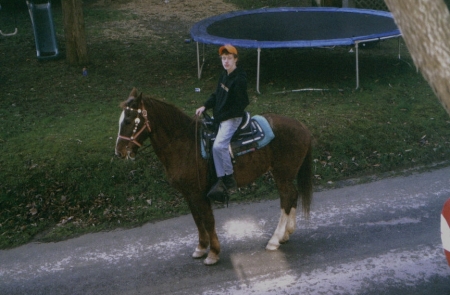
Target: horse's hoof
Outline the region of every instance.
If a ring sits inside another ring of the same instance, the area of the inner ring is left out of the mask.
[[[277,244],[276,244],[269,242],[266,247],[266,250],[273,251],[279,250],[278,249],[280,245],[279,243]]]
[[[207,253],[207,249],[201,249],[197,247],[192,255],[193,258],[196,259],[203,258]]]
[[[283,244],[289,241],[290,237],[288,233],[286,231],[286,233],[282,239],[280,240],[280,244]]]
[[[205,264],[203,265],[211,266],[217,264],[219,260],[219,257],[218,256],[210,253],[206,259],[205,259],[203,263]]]

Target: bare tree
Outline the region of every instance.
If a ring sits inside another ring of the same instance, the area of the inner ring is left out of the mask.
[[[86,65],[89,61],[87,50],[87,45],[85,33],[85,29],[82,5],[82,0],[62,0],[62,9],[64,21],[64,28],[66,44],[66,57],[67,61],[71,64],[78,65]]]
[[[450,115],[450,16],[448,8],[443,0],[385,0],[385,2],[392,13],[396,23],[402,33],[405,42],[415,64],[431,87],[446,110]]]

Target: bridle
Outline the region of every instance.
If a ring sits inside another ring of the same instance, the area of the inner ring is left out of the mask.
[[[137,116],[134,120],[135,124],[132,135],[129,137],[123,136],[119,134],[118,136],[121,140],[122,139],[126,140],[140,147],[143,146],[137,140],[138,136],[146,129],[151,133],[151,129],[149,121],[148,122],[147,112],[145,108],[143,101],[140,108],[136,109],[131,108],[128,106],[124,108],[124,112],[126,110],[135,111],[137,112]],[[144,119],[144,124],[139,131],[137,131],[139,125],[141,121],[140,117],[139,119],[140,113]],[[127,148],[128,150],[128,145]]]

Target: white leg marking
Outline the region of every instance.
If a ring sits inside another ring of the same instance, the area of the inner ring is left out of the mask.
[[[211,252],[209,252],[208,257],[204,260],[204,264],[209,266],[212,265],[216,264],[219,260],[219,256]]]
[[[280,245],[280,241],[282,241],[284,236],[285,236],[287,223],[288,223],[289,216],[285,213],[284,209],[281,209],[281,213],[278,225],[273,235],[269,241],[266,247],[267,250],[276,250],[278,249]]]
[[[292,207],[288,216],[288,220],[287,222],[285,235],[283,237],[281,241],[280,239],[280,243],[284,243],[288,241],[289,240],[289,236],[295,231],[296,227],[296,209]]]
[[[197,259],[201,258],[205,256],[207,252],[207,248],[203,249],[198,246],[197,246],[193,254],[192,255],[193,258]]]

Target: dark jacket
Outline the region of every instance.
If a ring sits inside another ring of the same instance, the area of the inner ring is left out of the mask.
[[[247,76],[244,70],[238,67],[229,75],[225,69],[220,76],[216,90],[204,104],[206,109],[213,109],[214,122],[220,122],[237,117],[242,117],[245,109],[249,102],[247,91]]]

